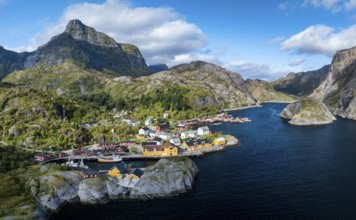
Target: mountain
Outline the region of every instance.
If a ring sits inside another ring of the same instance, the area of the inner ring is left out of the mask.
[[[261,80],[255,80],[247,79],[245,82],[249,92],[256,101],[265,102],[290,102],[295,101],[295,97],[275,90],[272,85],[271,83]]]
[[[165,64],[154,64],[156,65],[151,65],[148,67],[152,73],[156,73],[162,71],[168,70],[169,69],[167,65]]]
[[[27,57],[28,57],[30,53],[25,52],[23,53],[18,53],[11,51],[7,50],[0,46],[0,80],[6,76],[8,74],[14,71],[24,69],[25,61]]]
[[[78,101],[90,101],[100,105],[105,105],[111,108],[120,108],[124,107],[120,103],[124,100],[126,106],[129,105],[139,106],[144,103],[142,99],[151,102],[158,101],[162,103],[164,101],[156,98],[159,96],[165,96],[161,99],[177,95],[185,96],[179,102],[185,102],[191,108],[207,107],[211,106],[220,107],[234,107],[250,105],[254,105],[255,102],[249,93],[242,77],[238,74],[224,69],[216,65],[198,61],[173,67],[171,69],[147,76],[135,78],[126,76],[116,77],[93,70],[84,69],[79,65],[71,61],[67,61],[59,65],[50,67],[46,65],[37,65],[27,70],[19,71],[13,73],[8,76],[2,81],[26,86],[42,90],[51,91]],[[169,105],[174,100],[167,100],[167,104]]]
[[[349,49],[338,51],[333,57],[332,63],[326,79],[319,87],[315,89],[314,93],[312,95],[322,100],[327,106],[333,114],[343,117],[351,119],[356,120],[356,47],[354,47]]]
[[[181,87],[188,89],[189,91],[186,96],[188,97],[189,101],[192,106],[214,106],[228,108],[251,105],[256,104],[249,92],[241,75],[223,68],[217,65],[200,61],[195,61],[188,64],[182,64],[171,68],[171,69],[164,71],[145,77],[139,79],[150,82],[144,86],[146,91],[151,91],[158,87],[164,87],[168,86]]]
[[[330,65],[325,65],[320,69],[313,71],[295,73],[291,73],[284,77],[272,82],[272,84],[275,90],[285,93],[300,96],[305,96],[309,95],[325,80],[330,69]]]
[[[143,57],[139,50],[136,46],[129,44],[124,44],[116,43],[114,39],[103,33],[97,31],[93,28],[87,26],[78,20],[71,20],[68,24],[64,32],[54,37],[48,42],[33,52],[19,53],[5,50],[0,47],[0,74],[1,78],[16,70],[22,70],[30,68],[36,65],[45,65],[52,66],[61,64],[69,60],[75,62],[83,68],[96,70],[110,74],[115,76],[128,75],[135,77],[144,75],[148,75],[151,73],[147,66]]]

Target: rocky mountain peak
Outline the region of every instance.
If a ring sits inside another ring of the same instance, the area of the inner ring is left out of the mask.
[[[89,42],[87,43],[93,44],[99,46],[114,47],[118,47],[118,46],[115,40],[104,33],[96,31],[94,28],[87,26],[84,24],[79,20],[75,19],[70,21],[69,22],[66,27],[65,32],[71,35],[74,39]]]

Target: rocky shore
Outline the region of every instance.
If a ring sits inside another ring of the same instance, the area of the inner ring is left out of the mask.
[[[175,196],[193,189],[194,180],[198,172],[198,168],[194,162],[188,158],[177,158],[175,159],[161,159],[155,164],[145,169],[144,174],[137,180],[120,180],[110,177],[104,177],[84,179],[79,171],[59,171],[48,173],[30,181],[29,184],[31,192],[35,198],[38,206],[48,215],[59,211],[66,204],[72,202],[80,202],[84,204],[105,204],[111,200],[122,199],[144,200],[164,197]]]
[[[300,100],[290,104],[281,112],[280,116],[288,120],[290,124],[301,126],[316,125],[328,124],[332,123],[336,119],[328,109],[325,104],[318,100],[313,98],[302,98]]]

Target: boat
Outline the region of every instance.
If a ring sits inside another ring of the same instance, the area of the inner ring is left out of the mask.
[[[122,161],[122,157],[121,157],[118,155],[101,155],[103,156],[98,156],[98,162],[105,163],[109,163],[118,162]]]
[[[71,158],[64,164],[67,165],[68,167],[72,167],[77,168],[79,167],[79,164],[73,161],[75,160],[72,158]]]
[[[89,167],[89,166],[84,164],[83,158],[81,158],[81,160],[79,164],[79,167],[83,169],[88,169]]]

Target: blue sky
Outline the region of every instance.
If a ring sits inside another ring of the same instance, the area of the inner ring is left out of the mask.
[[[118,42],[132,43],[138,46],[145,57],[148,64],[165,63],[171,66],[196,60],[203,60],[214,63],[241,74],[245,78],[258,78],[268,80],[272,80],[285,75],[290,72],[304,71],[317,69],[330,62],[335,51],[356,46],[356,0],[296,0],[292,1],[278,0],[255,0],[243,1],[221,0],[86,0],[0,0],[0,44],[6,48],[17,51],[30,51],[47,42],[51,36],[63,32],[68,21],[75,18],[80,19],[84,23],[110,35]]]

